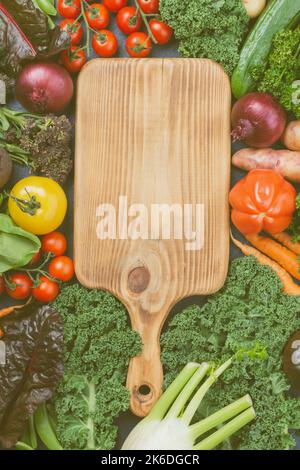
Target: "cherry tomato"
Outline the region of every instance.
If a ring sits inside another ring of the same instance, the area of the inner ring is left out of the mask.
[[[127,39],[126,42],[126,49],[129,55],[133,57],[139,58],[143,58],[148,57],[152,50],[152,44],[151,40],[145,33],[141,32],[131,34]]]
[[[84,50],[80,49],[75,46],[72,46],[71,48],[62,52],[60,57],[63,65],[70,73],[75,73],[79,72],[86,62],[87,60]]]
[[[80,15],[81,11],[81,0],[58,0],[57,5],[57,9],[59,13],[62,17],[70,19],[74,19],[78,17]]]
[[[55,258],[50,262],[49,267],[49,272],[51,276],[60,280],[66,282],[70,281],[73,277],[75,273],[74,266],[72,259],[66,256],[60,256]]]
[[[155,19],[151,19],[149,23],[150,28],[154,37],[159,45],[164,45],[168,43],[171,39],[173,34],[173,29],[163,22]]]
[[[67,247],[67,242],[65,237],[62,233],[55,231],[43,236],[42,241],[42,251],[45,253],[51,253],[55,256],[59,256],[63,255],[66,251]]]
[[[71,39],[71,45],[77,45],[81,41],[83,34],[83,30],[82,26],[79,21],[75,21],[74,19],[66,19],[62,21],[61,20],[60,27],[61,29],[68,33]]]
[[[114,33],[108,30],[101,30],[93,36],[92,42],[92,46],[94,50],[99,56],[104,57],[111,57],[117,52],[118,48],[118,42],[116,37]]]
[[[12,298],[18,300],[24,300],[28,298],[31,294],[32,286],[33,286],[33,282],[30,278],[27,273],[15,273],[10,275],[8,280],[12,285],[11,287],[7,285],[5,287],[7,294]]]
[[[0,276],[0,295],[4,292],[5,288],[5,284],[3,276]]]
[[[127,1],[129,0],[103,0],[103,5],[110,11],[114,13],[118,12],[119,10],[127,5]]]
[[[94,3],[90,5],[86,11],[86,16],[89,26],[94,29],[99,30],[106,28],[109,24],[110,20],[110,16],[108,11],[106,7],[103,5],[98,3]]]
[[[141,27],[142,23],[142,19],[140,14],[136,8],[130,6],[121,9],[117,15],[116,20],[117,25],[121,32],[128,35],[135,32],[139,31]]]
[[[142,10],[145,14],[157,14],[159,11],[159,0],[138,0],[138,2]]]
[[[59,293],[59,286],[56,282],[49,279],[45,276],[40,276],[39,278],[40,284],[36,287],[32,289],[32,294],[34,298],[40,302],[50,302],[54,300],[57,296]]]
[[[36,266],[40,261],[42,256],[42,252],[41,248],[38,252],[33,255],[31,260],[28,264],[28,267]]]

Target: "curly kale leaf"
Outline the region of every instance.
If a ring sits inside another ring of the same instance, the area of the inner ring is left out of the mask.
[[[300,240],[300,194],[298,194],[296,198],[296,211],[295,211],[293,219],[288,231],[292,235],[294,243],[295,242],[299,242]]]
[[[275,96],[285,109],[291,112],[298,118],[300,118],[300,107],[299,100],[294,100],[293,95],[299,97],[297,81],[300,77],[300,25],[294,30],[283,30],[276,34],[273,41],[271,52],[266,65],[260,72],[259,91],[267,92]]]
[[[93,290],[88,290],[76,284],[65,288],[54,303],[54,307],[61,315],[64,321],[65,339],[64,361],[65,365],[65,375],[60,384],[54,399],[55,416],[57,424],[56,432],[61,443],[65,449],[96,449],[109,450],[115,447],[117,432],[115,420],[121,413],[128,410],[130,397],[125,385],[128,365],[130,358],[140,353],[141,343],[139,335],[131,330],[128,324],[128,318],[125,308],[111,295],[105,292]]]
[[[226,444],[223,448],[245,449],[278,450],[291,448],[295,445],[293,437],[287,429],[300,429],[300,400],[289,397],[284,393],[291,387],[282,371],[282,350],[288,339],[300,326],[299,312],[300,308],[300,298],[282,294],[282,286],[277,276],[267,267],[259,265],[255,259],[246,257],[233,261],[225,287],[217,294],[211,297],[203,307],[191,306],[175,316],[171,321],[162,337],[162,357],[166,374],[166,386],[172,381],[186,363],[192,361],[200,362],[226,359],[237,351],[245,349],[250,350],[258,342],[266,348],[268,355],[267,361],[237,361],[234,367],[228,370],[209,393],[199,411],[201,416],[209,414],[237,399],[244,394],[250,393],[257,415],[256,422],[240,432]]]
[[[249,19],[245,9],[241,0],[164,0],[160,0],[160,12],[163,20],[167,22],[174,30],[175,36],[179,41],[179,51],[186,57],[200,57],[212,59],[221,64],[230,75],[238,62],[239,58],[239,51],[244,37],[248,27]]]

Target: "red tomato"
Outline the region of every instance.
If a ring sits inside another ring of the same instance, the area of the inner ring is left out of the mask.
[[[163,22],[155,19],[151,19],[149,23],[150,28],[154,37],[159,45],[163,45],[168,43],[171,39],[173,34],[173,29]]]
[[[151,40],[145,33],[141,32],[131,34],[127,39],[126,42],[126,49],[129,55],[133,57],[139,58],[143,58],[148,57],[152,50],[152,44]]]
[[[31,267],[36,265],[40,262],[42,255],[42,251],[41,248],[38,252],[33,255],[31,260],[28,264],[28,267]]]
[[[142,10],[145,14],[157,14],[159,11],[159,0],[138,0],[138,2]]]
[[[118,12],[119,10],[127,5],[127,0],[103,0],[103,5],[110,11],[114,13]]]
[[[42,237],[42,251],[46,253],[51,253],[55,256],[59,256],[63,255],[66,251],[67,247],[67,242],[65,237],[62,233],[58,232],[52,232]]]
[[[60,256],[55,258],[50,262],[49,267],[49,274],[53,277],[65,282],[66,282],[70,281],[73,277],[75,273],[74,266],[72,259],[66,256]]]
[[[49,279],[45,276],[40,276],[39,280],[40,284],[36,287],[32,289],[32,294],[34,298],[40,302],[50,302],[54,300],[57,296],[59,293],[59,284]]]
[[[142,19],[140,14],[136,9],[136,8],[129,6],[131,7],[126,7],[121,9],[117,15],[116,20],[117,25],[120,30],[121,31],[125,34],[129,35],[130,34],[139,31],[141,27],[142,23]]]
[[[110,16],[108,11],[106,7],[103,5],[99,3],[94,3],[90,5],[86,11],[86,16],[89,26],[94,29],[99,30],[106,28],[109,24],[110,20]]]
[[[5,286],[7,294],[12,298],[18,300],[24,300],[28,298],[31,294],[31,290],[33,285],[33,281],[30,278],[27,273],[15,273],[10,275],[8,280],[12,285],[11,287],[7,285]]]
[[[62,65],[71,73],[75,73],[79,72],[86,62],[87,60],[85,52],[81,49],[76,47],[77,46],[72,46],[71,48],[62,52],[60,57]]]
[[[243,235],[253,234],[257,234],[263,231],[273,234],[277,234],[287,229],[291,222],[295,209],[296,191],[293,185],[286,181],[280,174],[273,170],[256,169],[251,171],[241,180],[234,186],[229,195],[229,200],[232,207],[232,222]]]
[[[74,19],[66,19],[62,21],[61,20],[60,27],[61,29],[68,33],[71,39],[71,45],[77,45],[81,40],[83,35],[83,31],[82,26],[79,21],[75,21]]]
[[[5,284],[3,276],[0,276],[0,295],[4,292],[5,288]]]
[[[75,19],[76,18],[80,15],[81,11],[81,0],[58,0],[57,5],[57,9],[60,15],[63,17],[71,19]]]
[[[94,35],[92,41],[92,46],[94,50],[99,56],[104,57],[111,57],[117,52],[118,48],[118,42],[116,37],[114,33],[108,30],[100,30],[99,33]]]

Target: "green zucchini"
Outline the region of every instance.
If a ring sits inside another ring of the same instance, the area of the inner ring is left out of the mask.
[[[274,35],[279,31],[287,27],[300,13],[300,0],[271,0],[266,8],[259,18],[247,39],[242,49],[239,62],[232,76],[232,91],[235,97],[238,98],[251,91],[255,88],[255,82],[251,74],[251,70],[256,66],[263,64],[269,55]]]

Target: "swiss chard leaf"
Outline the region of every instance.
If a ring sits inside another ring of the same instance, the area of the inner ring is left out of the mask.
[[[31,60],[36,56],[46,59],[69,47],[70,43],[69,35],[58,27],[50,29],[47,16],[42,11],[37,8],[32,0],[1,0],[0,5],[0,68],[11,75],[15,75],[19,72],[22,61]]]
[[[0,366],[0,445],[6,448],[13,447],[25,429],[28,419],[33,415],[39,404],[44,403],[51,398],[63,373],[63,324],[59,315],[47,305],[33,311],[30,305],[27,310],[12,316],[1,322],[1,327],[4,331],[5,357],[5,365]]]

